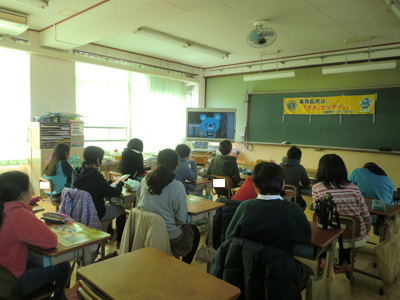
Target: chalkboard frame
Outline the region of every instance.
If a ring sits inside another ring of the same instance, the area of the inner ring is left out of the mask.
[[[371,94],[378,93],[376,114],[380,117],[379,112],[380,101],[379,92],[390,93],[390,97],[395,98],[400,97],[400,86],[373,87],[369,87],[346,89],[313,90],[301,91],[295,91],[251,93],[249,95],[247,110],[246,135],[246,144],[260,144],[286,146],[280,142],[261,141],[256,139],[252,139],[251,130],[254,125],[251,121],[252,104],[253,102],[254,96],[271,96],[270,99],[258,99],[254,101],[267,101],[273,99],[270,101],[276,101],[275,106],[280,106],[281,110],[275,114],[275,123],[279,118],[279,122],[282,122],[283,112],[283,98],[288,97],[305,97],[305,93],[309,97],[313,96],[315,97],[347,94],[351,95],[358,94]],[[380,151],[376,148],[352,147],[346,147],[333,145],[303,144],[295,141],[293,144],[303,147],[310,148],[317,148],[315,150],[334,149],[361,152],[378,153],[385,154],[400,155],[400,149],[393,149],[396,151]],[[304,117],[308,118],[308,115],[300,116],[285,115],[285,122],[287,122],[287,118],[294,117]],[[373,116],[367,114],[364,118],[369,116],[372,124]],[[318,116],[321,118],[328,118],[333,116]],[[390,105],[390,100],[384,105]],[[392,117],[397,113],[395,110]],[[342,115],[345,117],[350,117],[347,115]],[[312,116],[313,120],[317,116]],[[361,117],[352,115],[352,117]],[[335,115],[338,119],[339,115]]]

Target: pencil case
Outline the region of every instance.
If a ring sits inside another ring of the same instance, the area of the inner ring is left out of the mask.
[[[59,213],[55,213],[47,212],[45,213],[43,213],[41,219],[42,219],[47,222],[53,223],[66,224],[72,224],[74,220],[69,216],[64,214]]]

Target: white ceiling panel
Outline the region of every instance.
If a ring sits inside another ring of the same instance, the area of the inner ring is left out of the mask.
[[[281,4],[272,6],[267,8],[254,10],[247,13],[249,16],[253,17],[254,21],[262,19],[267,19],[271,21],[279,20],[279,18],[285,17],[298,14],[316,10],[315,7],[306,2],[302,1],[297,1],[295,2],[285,2]]]
[[[219,2],[215,0],[200,0],[202,1],[196,0],[163,0],[166,2],[181,8],[189,12],[194,11],[201,11],[212,8],[218,6],[219,6]]]
[[[228,3],[227,5],[243,13],[248,13],[252,11],[266,9],[272,7],[276,5],[281,5],[287,3],[305,2],[303,1],[305,0],[241,0],[236,2]]]
[[[317,8],[322,8],[339,5],[344,3],[355,2],[363,2],[363,0],[333,0],[335,1],[329,0],[307,0],[305,1],[311,4]],[[378,0],[376,1],[381,1],[379,0]]]
[[[200,12],[190,13],[179,16],[177,18],[181,19],[193,24],[201,26],[202,25],[209,22],[213,22],[217,20],[222,20],[237,16],[241,14],[240,12],[236,10],[225,5],[221,4],[222,5]]]

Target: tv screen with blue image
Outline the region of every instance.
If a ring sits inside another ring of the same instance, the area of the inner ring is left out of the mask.
[[[229,140],[234,141],[235,135],[235,123],[236,109],[229,109],[193,108],[187,108],[187,140],[191,141],[216,141]]]

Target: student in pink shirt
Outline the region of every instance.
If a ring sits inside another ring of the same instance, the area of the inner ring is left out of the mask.
[[[23,296],[28,294],[51,282],[55,284],[59,289],[54,295],[53,299],[66,299],[63,289],[68,277],[70,266],[70,262],[65,262],[52,267],[43,268],[29,262],[27,264],[27,244],[32,245],[47,249],[55,247],[58,243],[56,234],[54,233],[32,213],[32,208],[29,204],[32,196],[32,190],[28,175],[18,171],[13,171],[0,174],[0,265],[12,272],[19,281],[19,286]]]

